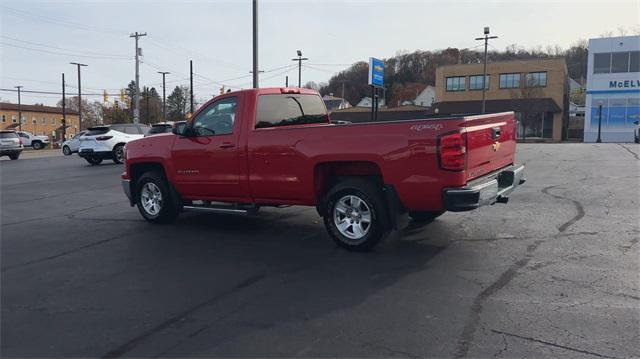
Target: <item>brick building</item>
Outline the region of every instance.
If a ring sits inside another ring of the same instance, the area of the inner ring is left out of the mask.
[[[52,133],[56,132],[55,139],[59,139],[62,131],[62,108],[56,107],[36,105],[20,105],[12,103],[0,103],[0,128],[5,129],[11,129],[27,131],[37,135],[45,135],[52,138]],[[78,127],[79,123],[78,112],[66,109],[66,134],[69,136],[79,132]],[[21,122],[19,118],[20,111],[22,116]]]
[[[565,139],[568,110],[568,74],[565,60],[561,58],[519,60],[492,62],[487,64],[486,96],[486,113],[509,111],[515,111],[519,122],[518,137],[537,138],[547,141],[559,141]],[[480,113],[482,108],[482,85],[483,63],[440,66],[436,71],[436,96],[434,108],[441,114],[461,114]],[[526,132],[521,120],[524,113],[528,113]]]

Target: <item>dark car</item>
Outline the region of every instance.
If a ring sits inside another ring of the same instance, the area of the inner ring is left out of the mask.
[[[11,130],[0,130],[0,157],[4,156],[8,156],[12,160],[17,160],[23,150],[23,146],[22,141],[16,132]]]
[[[151,127],[145,135],[145,137],[156,135],[158,134],[172,132],[174,125],[172,122],[166,122],[162,123],[152,124]]]

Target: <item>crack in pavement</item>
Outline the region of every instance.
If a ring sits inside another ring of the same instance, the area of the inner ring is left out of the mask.
[[[577,348],[575,348],[555,343],[534,338],[530,337],[527,337],[511,333],[501,331],[497,330],[491,329],[491,332],[498,334],[535,342],[559,348],[576,352],[589,355],[605,358],[620,359],[619,357],[610,356]]]
[[[490,285],[477,295],[473,302],[470,310],[470,314],[466,322],[458,342],[457,350],[454,354],[454,358],[463,358],[467,356],[470,345],[473,341],[484,305],[487,299],[504,287],[517,276],[519,270],[528,264],[537,248],[547,240],[541,239],[536,241],[527,247],[525,257],[518,260],[499,276],[497,280]],[[551,194],[549,190],[557,186],[549,186],[540,190],[545,194],[558,199],[567,200],[572,202],[576,208],[577,214],[558,228],[559,233],[551,238],[557,238],[567,229],[572,225],[584,217],[585,212],[581,203],[570,198]]]
[[[629,148],[626,146],[622,144],[617,144],[628,152],[635,157],[636,160],[640,160],[640,158],[638,154],[634,152]]]
[[[261,273],[259,274],[253,275],[243,280],[228,290],[193,306],[173,316],[159,324],[138,335],[116,348],[111,350],[102,356],[102,358],[118,358],[123,356],[131,351],[148,339],[150,337],[168,328],[197,311],[208,306],[212,305],[235,292],[246,288],[266,278],[266,273]]]
[[[54,259],[79,252],[83,250],[104,244],[133,234],[134,233],[125,233],[117,236],[111,237],[72,249],[53,255],[48,256],[29,261],[11,266],[3,267],[1,270],[2,273],[30,265],[39,263]]]

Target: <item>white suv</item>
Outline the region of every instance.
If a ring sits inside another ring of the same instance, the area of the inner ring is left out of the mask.
[[[80,137],[80,143],[78,151],[78,155],[83,158],[92,165],[98,165],[105,159],[110,159],[117,163],[123,163],[125,158],[124,147],[126,143],[136,139],[143,138],[145,134],[149,129],[149,125],[139,124],[116,124],[108,126],[100,126],[88,128],[86,132]]]
[[[22,142],[25,147],[31,147],[36,150],[42,149],[49,144],[49,138],[46,136],[41,136],[35,135],[29,132],[23,131],[16,131],[16,134],[21,138]]]

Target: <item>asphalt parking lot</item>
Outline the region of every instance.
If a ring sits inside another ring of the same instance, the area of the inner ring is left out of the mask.
[[[527,163],[527,183],[512,196],[509,205],[497,205],[466,213],[447,213],[429,225],[409,228],[381,245],[375,252],[363,254],[345,252],[333,245],[313,208],[263,209],[256,217],[186,213],[173,225],[149,225],[127,201],[118,182],[122,166],[107,161],[93,168],[76,156],[24,159],[1,162],[1,336],[3,357],[33,356],[176,357],[216,356],[233,357],[491,357],[640,357],[640,146],[631,144],[521,144],[517,158]]]

